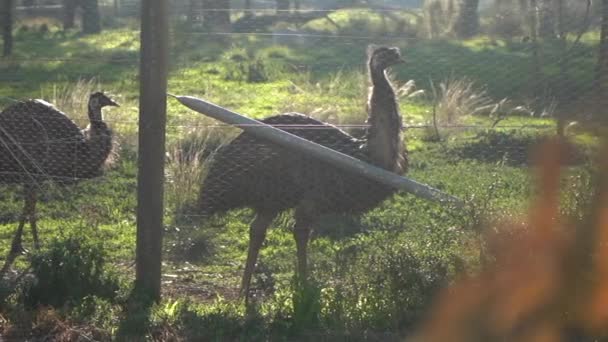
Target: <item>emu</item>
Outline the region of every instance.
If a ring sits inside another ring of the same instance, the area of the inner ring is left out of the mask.
[[[88,115],[90,122],[87,128],[82,130],[67,116],[52,105],[42,100],[29,100],[15,103],[0,113],[0,184],[22,184],[24,192],[24,207],[14,236],[9,254],[0,274],[5,274],[14,260],[22,251],[22,234],[26,219],[30,223],[35,248],[39,248],[39,241],[36,223],[36,213],[37,193],[41,182],[51,181],[62,184],[74,183],[80,180],[102,176],[103,166],[112,149],[112,132],[103,120],[102,107],[119,105],[102,92],[97,92],[90,95],[88,103]]]
[[[204,215],[212,215],[247,206],[255,211],[255,217],[250,226],[250,237],[247,259],[241,285],[241,294],[248,300],[251,279],[260,249],[265,238],[268,227],[279,214],[289,209],[295,209],[295,223],[293,230],[297,251],[297,276],[302,282],[307,280],[307,246],[312,230],[322,215],[332,213],[347,213],[354,214],[366,212],[394,193],[394,189],[335,168],[316,159],[301,155],[246,133],[242,133],[218,151],[200,192],[198,207]],[[387,75],[387,68],[404,61],[397,47],[378,47],[369,49],[368,68],[371,85],[369,90],[367,130],[364,139],[357,139],[336,127],[301,114],[289,113],[265,118],[263,122],[309,140],[399,174],[404,174],[407,168],[407,155],[402,138],[402,121],[394,90]]]

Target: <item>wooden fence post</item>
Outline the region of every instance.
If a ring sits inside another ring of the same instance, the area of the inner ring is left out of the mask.
[[[162,236],[163,232],[163,197],[165,142],[167,72],[168,64],[168,0],[143,0],[141,6],[140,92],[138,175],[137,237],[136,258],[136,274],[135,289],[140,293],[145,294],[158,301],[160,297]]]

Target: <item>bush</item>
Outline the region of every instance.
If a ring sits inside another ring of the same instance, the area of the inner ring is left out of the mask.
[[[447,285],[454,268],[453,262],[447,257],[417,252],[408,244],[397,242],[388,244],[375,244],[362,250],[355,246],[347,247],[341,252],[343,259],[352,261],[343,263],[346,267],[339,283],[323,290],[324,316],[328,326],[341,326],[351,331],[371,330],[380,331],[398,331],[411,327],[421,319],[424,312],[438,290]]]
[[[225,52],[222,56],[221,60],[221,64],[223,68],[224,79],[230,81],[235,81],[251,83],[263,83],[275,79],[280,76],[286,67],[285,63],[287,57],[285,53],[279,49],[275,48],[267,52],[263,51],[257,53],[241,47],[233,47]]]
[[[107,272],[104,266],[107,256],[102,243],[83,236],[71,236],[67,238],[54,240],[47,249],[35,253],[31,259],[31,266],[34,280],[25,285],[22,296],[25,304],[31,307],[42,305],[49,305],[55,307],[59,307],[71,302],[77,303],[87,296],[95,296],[106,299],[114,299],[119,288],[118,278]]]

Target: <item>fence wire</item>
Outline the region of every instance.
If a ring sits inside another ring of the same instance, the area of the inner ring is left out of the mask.
[[[441,2],[391,2],[392,8],[301,1],[302,9],[259,8],[275,2],[255,2],[252,9],[232,0],[232,7],[200,8],[202,1],[172,3],[169,91],[202,97],[299,136],[399,174],[411,173],[436,187],[459,188],[444,179],[437,180],[433,162],[442,161],[438,168],[482,164],[497,174],[528,167],[528,153],[542,137],[556,132],[556,119],[568,122],[585,120],[598,104],[586,98],[594,90],[598,38],[598,17],[576,1],[567,1],[565,16],[551,25],[549,37],[540,37],[523,18],[528,11],[513,3],[509,11],[497,10],[487,4],[478,11],[481,19],[477,34],[461,40],[451,30],[452,19],[441,15]],[[137,151],[139,35],[136,1],[101,2],[101,33],[83,35],[87,0],[76,10],[74,27],[64,31],[64,9],[51,1],[39,2],[37,8],[17,4],[13,55],[0,61],[0,227],[16,226],[24,207],[18,186],[33,187],[39,193],[41,225],[54,226],[57,219],[97,226],[123,224],[133,230],[134,224]],[[168,111],[165,198],[168,230],[206,226],[215,217],[227,216],[232,209],[248,208],[272,216],[295,209],[295,217],[305,217],[313,221],[326,214],[362,214],[382,206],[385,199],[403,201],[392,189],[244,133],[248,126],[230,126],[190,112],[170,101]],[[399,47],[404,64],[371,59],[372,45]],[[395,217],[395,222],[408,219],[397,207],[376,213],[376,218]],[[236,216],[243,221],[251,219],[251,211],[242,211]],[[580,163],[583,156],[576,155],[572,164]],[[171,237],[168,244],[184,246]],[[40,97],[50,103],[27,100]],[[115,100],[121,108],[109,108]],[[7,246],[11,235],[2,236]]]

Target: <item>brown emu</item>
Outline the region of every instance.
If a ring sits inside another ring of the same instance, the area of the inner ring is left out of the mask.
[[[24,207],[17,230],[14,237],[10,253],[2,270],[2,275],[22,250],[21,238],[26,219],[30,222],[35,248],[39,248],[35,211],[37,190],[42,182],[50,181],[62,184],[73,183],[81,179],[93,178],[102,175],[102,167],[112,149],[112,132],[103,120],[102,108],[106,106],[118,106],[118,104],[100,91],[90,95],[88,107],[89,126],[82,131],[70,118],[50,104],[41,100],[29,100],[13,104],[0,113],[0,184],[22,184],[24,191]]]
[[[305,280],[307,276],[307,246],[312,229],[321,215],[331,213],[362,213],[374,207],[393,193],[393,189],[380,184],[335,168],[318,160],[291,151],[243,132],[229,144],[221,148],[216,155],[199,195],[199,207],[206,216],[242,207],[251,207],[257,214],[250,227],[249,249],[240,291],[248,299],[251,277],[268,227],[278,214],[288,209],[295,208],[294,234],[297,250],[297,272],[299,279]],[[377,47],[369,50],[368,68],[371,84],[368,102],[368,128],[364,139],[356,139],[334,126],[297,113],[284,114],[266,118],[263,122],[309,140],[402,175],[408,166],[402,139],[402,120],[397,105],[395,93],[386,74],[387,68],[402,61],[399,49],[394,47]]]

